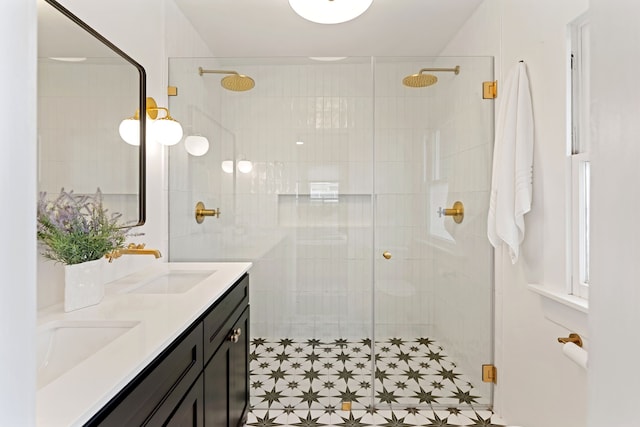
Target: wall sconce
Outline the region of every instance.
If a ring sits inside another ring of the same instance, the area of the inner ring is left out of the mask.
[[[234,169],[234,161],[229,159],[228,159],[221,162],[221,167],[224,172],[228,174],[232,174]]]
[[[244,158],[243,158],[237,162],[237,168],[239,172],[246,174],[250,172],[252,172],[251,171],[253,167],[252,162]]]
[[[196,156],[202,156],[208,152],[209,146],[209,142],[207,138],[203,136],[197,135],[191,135],[186,137],[184,142],[186,151],[191,155]]]
[[[168,108],[158,107],[154,99],[149,96],[146,101],[147,137],[151,140],[163,145],[175,145],[182,139],[183,133],[182,125],[170,115]],[[129,144],[134,145],[140,145],[140,139],[139,133],[140,127],[140,115],[137,109],[134,116],[123,120],[120,124],[119,128],[119,132],[122,139]],[[158,118],[158,111],[165,111],[165,117]]]
[[[251,161],[241,157],[241,160],[237,161],[237,168],[238,172],[246,174],[252,171],[253,165]],[[221,167],[224,172],[229,174],[233,173],[234,169],[234,160],[227,159],[221,162]]]
[[[336,24],[346,22],[356,18],[365,12],[372,4],[373,0],[289,0],[290,7],[301,17],[315,23],[326,24]]]

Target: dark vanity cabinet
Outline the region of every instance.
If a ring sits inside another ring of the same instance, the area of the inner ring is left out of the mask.
[[[92,426],[195,426],[237,427],[243,424],[247,413],[249,398],[248,368],[249,364],[249,276],[244,275],[211,307],[85,425]]]

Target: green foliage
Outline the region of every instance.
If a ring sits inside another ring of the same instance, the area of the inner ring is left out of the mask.
[[[37,218],[37,236],[42,245],[42,255],[49,259],[69,265],[82,263],[98,259],[112,251],[123,247],[130,228],[122,228],[118,223],[121,214],[116,213],[109,215],[102,203],[102,195],[99,188],[94,196],[82,195],[74,195],[73,191],[67,192],[62,189],[60,195],[54,200],[50,201],[46,200],[46,193],[41,193],[38,203]]]

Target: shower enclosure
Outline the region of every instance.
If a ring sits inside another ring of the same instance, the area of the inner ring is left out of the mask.
[[[171,113],[183,123],[186,136],[206,136],[210,146],[203,156],[189,154],[182,143],[169,148],[170,261],[251,261],[251,403],[253,407],[355,408],[380,407],[490,407],[493,387],[481,379],[482,365],[493,363],[493,302],[492,251],[485,234],[490,184],[493,132],[493,101],[482,99],[482,81],[493,81],[493,57],[365,57],[328,61],[324,58],[182,58],[170,60],[169,83],[178,87],[178,96],[169,98]],[[221,85],[224,74],[250,76],[256,85],[240,92]],[[193,215],[198,201],[221,214],[198,224]],[[199,69],[222,71],[203,74]]]

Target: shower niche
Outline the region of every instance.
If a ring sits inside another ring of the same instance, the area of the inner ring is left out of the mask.
[[[188,118],[187,133],[205,135],[212,143],[206,156],[192,157],[179,145],[170,148],[170,249],[172,261],[252,261],[252,376],[263,388],[252,389],[252,406],[257,409],[289,404],[320,409],[348,400],[354,409],[395,405],[435,408],[492,406],[492,386],[481,381],[481,365],[493,363],[491,247],[484,234],[488,207],[493,134],[493,103],[482,99],[482,81],[493,80],[493,58],[354,57],[332,62],[320,62],[305,58],[177,58],[170,61],[169,82],[180,88],[180,96],[171,98],[171,111]],[[239,75],[250,76],[255,85],[247,91],[227,90],[216,77],[199,75],[199,69],[232,70]],[[199,200],[222,209],[220,220],[194,225],[189,208]],[[449,216],[438,215],[438,208],[450,208],[458,199],[464,203],[464,221],[458,224]],[[223,170],[222,163],[231,159],[251,160],[251,171]],[[327,392],[321,402],[303,400],[309,387]],[[263,398],[274,389],[289,397],[278,404]],[[288,382],[303,384],[295,378],[304,379],[304,390],[285,390]],[[286,379],[274,381],[272,371],[285,373]],[[336,385],[327,391],[323,384]]]

